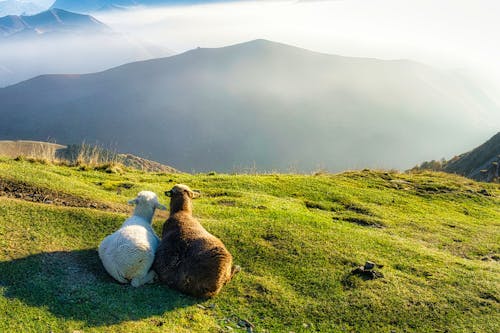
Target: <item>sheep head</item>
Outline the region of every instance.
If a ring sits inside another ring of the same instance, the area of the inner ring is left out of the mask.
[[[138,193],[137,197],[127,202],[136,206],[134,211],[134,215],[140,216],[151,222],[155,209],[166,210],[165,206],[159,203],[157,195],[153,192],[149,191],[142,191]]]
[[[165,192],[165,195],[169,197],[177,197],[186,195],[191,199],[197,198],[200,196],[200,192],[198,191],[191,190],[187,185],[181,184],[177,184],[170,190]]]
[[[191,214],[192,208],[192,201],[191,199],[199,197],[200,193],[196,191],[191,190],[188,186],[181,184],[177,184],[170,190],[165,192],[165,195],[171,197],[170,204],[170,214],[175,214],[176,212],[183,211]]]
[[[153,192],[149,191],[142,191],[138,193],[137,197],[127,202],[132,205],[147,205],[155,209],[167,210],[165,206],[159,203],[157,195]]]

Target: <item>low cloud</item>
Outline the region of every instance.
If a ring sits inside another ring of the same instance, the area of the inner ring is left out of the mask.
[[[129,41],[109,42],[97,37],[59,39],[52,42],[0,43],[0,86],[38,74],[47,73],[77,73],[101,70],[127,62],[178,53],[197,47],[219,47],[259,38],[268,39],[326,53],[359,57],[370,57],[384,59],[411,59],[442,68],[453,70],[482,82],[486,92],[500,104],[500,64],[498,60],[500,44],[491,42],[500,39],[500,21],[497,14],[500,10],[500,2],[493,0],[468,1],[464,0],[443,0],[438,3],[432,0],[411,1],[407,0],[338,0],[334,1],[256,1],[223,3],[206,5],[172,6],[157,8],[137,8],[129,10],[93,13],[96,17]]]

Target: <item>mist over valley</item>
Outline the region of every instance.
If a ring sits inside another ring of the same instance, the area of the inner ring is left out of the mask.
[[[445,29],[423,41],[416,33],[421,22],[409,17],[408,24],[392,22],[404,28],[391,30],[374,16],[366,16],[365,25],[344,20],[341,15],[359,16],[367,12],[382,13],[382,9],[370,4],[356,8],[356,1],[293,2],[289,1],[250,2],[230,1],[81,1],[59,0],[51,4],[36,2],[45,12],[0,18],[0,87],[0,132],[3,139],[55,140],[64,144],[94,142],[157,160],[187,171],[233,171],[251,167],[263,171],[271,170],[305,172],[321,169],[333,171],[371,167],[406,169],[426,160],[448,158],[477,146],[498,131],[500,121],[495,67],[491,67],[489,80],[483,80],[485,71],[459,68],[464,62],[448,55],[457,45]],[[474,58],[472,48],[460,52],[464,58],[488,61],[486,49],[476,48]],[[393,44],[375,48],[368,45],[382,33]],[[437,50],[450,59],[448,67],[440,68],[444,61],[436,59]],[[404,13],[406,7],[395,4],[394,11]],[[457,28],[455,17],[450,13],[450,25]],[[431,8],[429,3],[421,2],[421,9]],[[491,24],[486,15],[483,24]],[[436,49],[438,37],[442,44]],[[408,30],[413,23],[415,31]]]

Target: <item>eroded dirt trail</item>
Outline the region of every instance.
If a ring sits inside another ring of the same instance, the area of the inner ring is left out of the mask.
[[[23,182],[0,178],[0,197],[16,198],[22,200],[40,203],[50,204],[59,206],[76,207],[90,208],[113,212],[119,212],[126,213],[130,211],[126,207],[121,207],[118,205],[111,205],[97,201],[80,197],[74,195],[63,193],[53,190],[36,186]]]

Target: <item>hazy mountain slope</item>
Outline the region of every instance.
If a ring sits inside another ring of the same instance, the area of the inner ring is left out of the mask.
[[[44,139],[49,136],[61,142],[80,142],[84,139],[116,144],[118,149],[168,163],[181,170],[229,170],[255,165],[261,169],[271,169],[308,171],[323,168],[333,171],[358,167],[384,167],[407,168],[433,156],[445,156],[464,149],[472,142],[482,141],[495,128],[500,127],[498,111],[485,96],[454,78],[411,61],[387,61],[326,55],[263,40],[217,49],[196,49],[174,57],[134,63],[91,75],[57,75],[43,76],[0,90],[0,131],[5,139]]]
[[[74,13],[59,9],[51,9],[35,15],[27,16],[20,16],[12,15],[0,17],[0,37],[11,37],[20,35],[25,36],[30,34],[35,35],[39,35],[47,33],[90,33],[111,32],[108,27],[91,16]]]
[[[471,151],[461,155],[449,161],[444,167],[444,171],[458,174],[478,180],[483,180],[492,181],[488,178],[498,178],[499,174],[498,165],[500,161],[500,131],[496,135],[483,144]]]
[[[114,32],[107,26],[91,16],[74,13],[59,9],[51,9],[36,15],[28,16],[21,16],[11,15],[0,18],[0,88],[43,74],[52,73],[88,73],[102,70],[129,62],[169,55],[170,51],[156,45],[141,41],[127,35]]]

